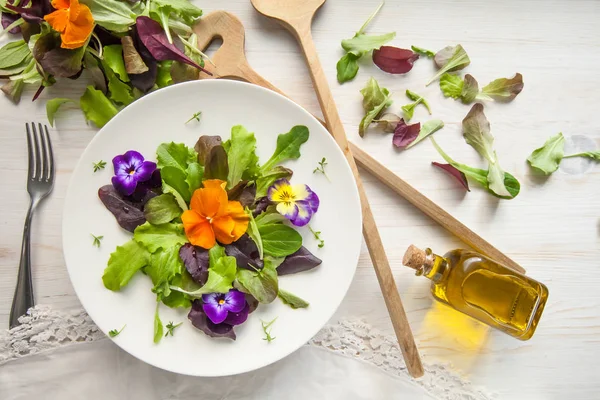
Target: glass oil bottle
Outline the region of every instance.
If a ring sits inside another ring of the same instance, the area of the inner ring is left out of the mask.
[[[533,336],[546,303],[549,291],[545,285],[473,251],[460,249],[450,251],[442,257],[433,253],[431,249],[422,250],[411,245],[404,255],[403,264],[416,270],[416,275],[423,275],[431,280],[431,293],[435,299],[490,326],[498,329],[520,340],[528,340]]]

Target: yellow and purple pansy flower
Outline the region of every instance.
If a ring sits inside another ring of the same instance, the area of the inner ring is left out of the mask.
[[[304,226],[308,224],[313,215],[318,209],[320,203],[317,194],[311,190],[309,186],[303,184],[293,185],[286,179],[279,179],[268,189],[267,196],[270,201],[276,203],[276,208],[279,213],[291,221],[294,226]]]

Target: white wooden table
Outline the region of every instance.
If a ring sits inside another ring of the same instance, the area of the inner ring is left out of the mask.
[[[565,159],[562,169],[546,180],[533,173],[524,160],[551,135],[561,131],[568,137],[578,135],[593,148],[600,145],[600,125],[597,118],[600,95],[600,0],[540,1],[389,0],[368,31],[375,33],[398,31],[392,44],[406,48],[413,44],[435,50],[451,44],[462,43],[473,61],[468,69],[481,83],[522,72],[526,88],[511,105],[485,104],[502,166],[521,180],[521,194],[512,201],[499,200],[476,187],[467,194],[450,178],[429,163],[442,160],[427,141],[406,152],[395,152],[389,135],[371,132],[362,140],[356,130],[362,115],[360,90],[371,75],[396,94],[392,111],[409,102],[403,93],[408,87],[430,100],[435,117],[446,121],[446,127],[435,135],[439,143],[453,158],[470,165],[483,165],[474,150],[463,142],[460,123],[470,107],[443,97],[436,83],[425,89],[424,84],[434,71],[431,60],[420,59],[406,76],[390,76],[364,61],[355,80],[340,87],[335,80],[335,65],[342,53],[339,40],[352,36],[378,2],[362,0],[329,0],[314,22],[314,38],[346,128],[353,141],[525,267],[531,276],[547,284],[550,290],[549,301],[535,337],[526,343],[486,328],[433,303],[426,279],[416,277],[400,263],[404,250],[411,242],[442,253],[463,244],[366,173],[362,176],[421,352],[431,358],[451,363],[474,382],[508,399],[597,399],[599,384],[600,328],[600,165]],[[0,172],[2,187],[0,206],[0,326],[7,327],[20,252],[22,227],[28,200],[25,188],[26,156],[24,121],[45,121],[45,100],[51,97],[80,97],[86,82],[82,79],[76,82],[63,81],[43,93],[40,101],[30,103],[32,92],[26,92],[18,108],[0,95]],[[96,130],[86,125],[79,110],[62,113],[52,134],[58,166],[55,190],[34,216],[32,258],[37,302],[63,308],[79,306],[64,265],[61,242],[61,220],[64,197],[72,169]],[[256,70],[313,113],[321,115],[301,54],[291,36],[276,24],[258,15],[247,0],[228,0],[221,7],[239,16],[247,28],[247,57]],[[337,317],[358,316],[392,334],[392,328],[364,244],[356,277]],[[207,13],[220,6],[197,2]],[[415,120],[428,118],[424,109],[417,109]]]

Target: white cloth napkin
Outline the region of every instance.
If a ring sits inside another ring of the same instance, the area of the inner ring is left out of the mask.
[[[95,342],[76,344],[15,360],[0,366],[0,400],[38,399],[49,400],[66,400],[75,399],[98,400],[129,399],[160,400],[216,399],[223,400],[251,399],[270,400],[301,400],[312,399],[343,400],[406,399],[415,400],[435,398],[414,382],[397,378],[367,363],[312,346],[305,346],[290,356],[272,365],[253,372],[235,376],[218,378],[199,378],[170,373],[148,365],[124,352],[109,340],[100,340]]]

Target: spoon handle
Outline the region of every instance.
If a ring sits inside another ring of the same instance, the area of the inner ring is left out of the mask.
[[[316,93],[328,127],[334,138],[342,150],[353,172],[359,192],[363,217],[363,233],[385,302],[392,321],[393,327],[409,373],[414,377],[420,377],[424,373],[422,364],[394,278],[381,238],[352,153],[330,89],[311,36],[310,27],[308,29],[296,30],[296,33],[308,64]]]

